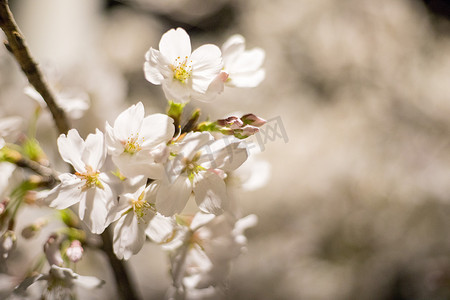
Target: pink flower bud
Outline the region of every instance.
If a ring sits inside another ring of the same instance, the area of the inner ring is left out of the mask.
[[[234,116],[230,116],[229,118],[223,119],[218,120],[217,123],[219,126],[226,127],[232,129],[237,129],[244,125],[244,124],[239,118]]]
[[[243,123],[258,127],[260,127],[265,124],[267,123],[267,121],[255,115],[250,113],[251,114],[247,114],[241,117],[241,119]]]
[[[74,262],[75,263],[81,260],[83,253],[84,250],[79,240],[74,240],[66,251],[66,254],[70,261]]]
[[[0,202],[0,215],[4,213],[6,210],[6,208],[9,202],[9,200],[10,199],[6,198],[4,200]]]
[[[259,128],[256,127],[251,125],[245,125],[245,126],[241,128],[241,134],[245,136],[250,136],[258,132],[259,132]]]

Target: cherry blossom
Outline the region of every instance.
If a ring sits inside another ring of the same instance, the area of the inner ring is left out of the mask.
[[[99,234],[109,225],[106,220],[109,210],[115,205],[115,197],[114,193],[108,184],[108,175],[100,170],[106,158],[106,150],[103,133],[97,129],[96,134],[89,134],[85,141],[80,136],[76,129],[71,129],[67,135],[63,134],[57,139],[59,151],[63,160],[72,165],[75,170],[75,174],[65,173],[58,176],[61,183],[48,193],[45,202],[51,207],[62,209],[78,204],[78,215],[92,232]]]
[[[74,294],[73,289],[77,286],[87,289],[92,289],[101,287],[105,283],[104,281],[92,276],[82,276],[72,271],[71,269],[62,267],[55,265],[51,265],[50,269],[47,274],[39,274],[28,277],[14,289],[14,294],[19,295],[23,295],[28,288],[30,286],[36,282],[41,281],[45,281],[47,286],[43,294],[45,299],[74,299]]]
[[[166,169],[168,177],[167,181],[158,181],[159,185],[156,200],[156,209],[162,214],[168,216],[181,212],[185,206],[192,192],[195,194],[195,200],[200,210],[210,213],[218,214],[222,213],[227,204],[228,197],[226,187],[224,180],[225,172],[235,170],[247,159],[248,155],[246,148],[239,140],[225,139],[214,140],[213,136],[208,132],[190,132],[180,142],[172,146],[171,151],[173,158],[166,163]]]
[[[224,66],[224,71],[228,74],[228,78],[225,84],[231,87],[254,87],[260,84],[265,77],[265,71],[262,66],[265,56],[265,52],[260,48],[254,48],[250,50],[245,50],[245,40],[243,36],[239,35],[233,35],[224,43],[221,49],[222,51]]]
[[[157,85],[162,85],[163,90],[167,99],[179,102],[185,102],[194,99],[204,101],[209,101],[219,92],[224,88],[220,85],[210,85],[220,73],[222,68],[222,62],[221,51],[217,46],[210,44],[202,45],[191,53],[191,44],[189,36],[183,28],[179,28],[170,30],[163,35],[159,44],[159,50],[151,48],[145,55],[146,61],[144,65],[145,78],[150,82]]]
[[[142,175],[155,179],[160,179],[164,174],[164,170],[163,163],[168,155],[166,144],[173,136],[175,129],[173,123],[173,119],[164,114],[154,114],[144,117],[144,105],[140,102],[135,105],[133,105],[120,114],[116,119],[112,127],[106,122],[106,143],[108,151],[111,154],[113,162],[117,165],[123,175],[130,177]]]

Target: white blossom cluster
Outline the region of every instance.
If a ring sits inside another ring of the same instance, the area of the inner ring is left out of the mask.
[[[120,113],[112,124],[106,123],[103,131],[98,129],[83,139],[75,128],[58,137],[57,144],[61,158],[72,167],[71,171],[57,175],[58,184],[50,190],[43,190],[34,195],[38,202],[76,216],[92,234],[101,234],[111,225],[113,229],[113,250],[117,258],[127,260],[140,251],[147,239],[162,245],[170,254],[173,285],[168,292],[168,299],[200,299],[216,297],[222,293],[230,261],[240,254],[247,243],[242,231],[256,224],[256,216],[250,215],[242,219],[232,203],[227,178],[246,161],[249,155],[245,138],[255,133],[266,122],[252,114],[210,122],[197,123],[198,119],[190,118],[191,126],[185,130],[179,125],[185,102],[192,100],[211,101],[227,87],[255,87],[264,79],[265,73],[263,68],[264,50],[257,48],[245,51],[245,39],[239,35],[232,36],[221,48],[208,44],[191,51],[190,37],[182,28],[168,30],[162,37],[157,50],[151,47],[145,56],[144,73],[147,80],[162,87],[170,106],[168,114],[145,114],[143,102],[136,103]],[[70,232],[69,238],[58,235],[51,235],[43,248],[51,269],[48,274],[33,275],[16,288],[16,293],[24,293],[28,286],[37,281],[47,281],[47,292],[55,291],[54,297],[71,295],[72,288],[77,282],[86,287],[100,287],[103,282],[93,277],[80,276],[72,271],[66,262],[75,263],[81,259],[86,241]],[[78,119],[87,108],[87,101],[80,110],[79,101],[64,101],[65,97],[58,97],[61,107],[67,112],[76,111]],[[48,222],[40,221],[27,228],[21,235],[31,237]],[[197,204],[198,212],[194,215],[182,214],[190,198]],[[0,147],[9,148],[1,134]],[[27,89],[28,94],[40,99],[34,90]]]

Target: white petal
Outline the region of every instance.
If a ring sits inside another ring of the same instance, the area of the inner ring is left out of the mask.
[[[122,142],[126,142],[128,138],[132,135],[136,135],[141,130],[142,122],[144,115],[144,108],[142,103],[140,101],[135,105],[133,105],[121,113],[119,115],[116,119],[114,123],[114,133],[116,138]]]
[[[194,189],[193,187],[196,202],[199,208],[204,212],[215,214],[217,215],[222,213],[228,201],[228,197],[225,182],[219,176],[214,173],[210,172],[202,172],[198,174],[194,180]]]
[[[73,205],[74,204],[79,202],[84,196],[81,188],[83,184],[81,180],[73,174],[66,173],[59,176],[61,183],[54,188],[50,192],[47,198],[43,202],[52,207],[58,209],[64,209]]]
[[[5,117],[0,119],[0,135],[1,137],[15,139],[16,137],[20,132],[20,127],[22,126],[23,122],[24,121],[22,117],[16,116],[8,116],[10,117]]]
[[[256,216],[257,215],[251,214],[247,216],[242,218],[237,221],[236,222],[233,230],[233,234],[235,237],[239,235],[242,235],[246,229],[256,226],[256,225],[258,222],[258,217]]]
[[[170,238],[173,234],[176,224],[176,220],[172,217],[166,217],[158,213],[157,213],[149,223],[146,229],[146,235],[156,243],[160,243],[164,242]]]
[[[92,289],[101,287],[104,283],[105,285],[105,281],[93,276],[83,276],[76,274],[78,275],[74,280],[74,281],[76,284],[76,285],[86,289]]]
[[[226,70],[231,74],[238,73],[253,72],[261,68],[265,58],[265,51],[260,48],[254,48],[254,49],[246,51],[242,53],[237,57],[233,60],[228,60],[225,66]]]
[[[106,223],[109,224],[119,219],[123,213],[125,213],[128,209],[132,208],[129,198],[121,196],[117,205],[114,206],[108,213],[107,220],[106,218]]]
[[[160,85],[164,79],[169,77],[173,72],[169,67],[170,62],[162,55],[160,51],[151,48],[146,54],[146,61],[144,64],[144,73],[146,80],[156,85]]]
[[[85,172],[85,165],[81,158],[83,152],[85,148],[85,144],[83,140],[76,129],[70,129],[67,135],[61,134],[58,138],[57,142],[59,151],[61,156],[65,162],[72,164],[76,171],[81,172]]]
[[[223,66],[222,61],[221,52],[219,48],[214,45],[208,44],[200,47],[195,50],[192,54],[190,59],[192,60],[192,73],[191,77],[192,81],[192,89],[199,92],[203,93],[207,91],[209,85],[216,77],[220,72]]]
[[[95,134],[89,134],[86,139],[84,152],[82,156],[82,160],[84,161],[86,165],[91,167],[95,171],[101,168],[106,158],[106,149],[104,141],[104,136],[102,132],[97,129]]]
[[[107,184],[103,184],[104,188],[102,189],[95,187],[96,188],[91,188],[86,191],[86,207],[84,216],[83,221],[91,231],[92,233],[97,234],[102,233],[108,224],[106,223],[108,214],[114,205],[115,201],[114,196],[110,188]]]
[[[142,247],[145,241],[145,230],[146,224],[136,218],[133,212],[128,213],[117,222],[114,228],[113,248],[114,252],[119,259],[123,259],[127,260],[134,254],[138,253]]]
[[[208,147],[214,140],[213,136],[208,132],[189,132],[184,138],[181,142],[180,147],[181,145],[181,149],[179,155],[188,159],[188,160],[192,160],[193,156],[201,149]]]
[[[246,161],[248,157],[248,153],[244,143],[238,141],[234,141],[228,138],[223,138],[218,140],[217,140],[209,146],[206,150],[209,151],[209,156],[206,158],[202,158],[198,162],[203,164],[203,159],[211,159],[211,153],[213,158],[211,163],[206,167],[214,169],[217,168],[221,169],[225,171],[231,171],[236,169]]]
[[[113,156],[112,159],[115,164],[126,177],[132,177],[136,176],[143,175],[149,178],[156,179],[160,179],[164,177],[164,173],[165,171],[164,166],[160,163],[155,163],[153,158],[148,151],[142,150],[135,154],[123,153],[118,156]]]
[[[123,153],[124,149],[123,145],[118,138],[115,137],[114,131],[113,127],[110,126],[108,122],[106,122],[105,129],[105,141],[107,148],[109,154],[114,155],[119,155]]]
[[[265,77],[265,70],[261,69],[259,69],[261,70],[244,73],[238,73],[230,75],[229,79],[231,79],[225,83],[227,84],[225,85],[232,87],[247,87],[249,88],[258,86],[264,79]]]
[[[228,78],[228,73],[221,71],[216,77],[210,84],[208,87],[207,91],[205,93],[201,93],[194,91],[191,94],[191,98],[192,100],[196,100],[204,102],[210,102],[215,99],[215,97],[219,94],[223,92],[225,84]]]
[[[157,192],[156,203],[156,208],[158,212],[165,216],[171,216],[177,213],[181,213],[185,206],[189,198],[192,191],[192,185],[190,181],[187,176],[182,175],[177,178],[173,184],[162,184],[159,188]]]
[[[164,114],[153,114],[144,118],[142,125],[141,136],[144,140],[142,144],[142,148],[153,147],[161,143],[167,143],[173,136],[175,129],[173,124],[174,120],[168,116]]]
[[[165,80],[162,85],[165,96],[168,100],[171,100],[180,103],[188,102],[190,99],[192,90],[189,86],[171,78]]]
[[[213,220],[216,216],[217,215],[207,213],[199,212],[197,213],[196,213],[190,225],[191,230],[196,230],[200,227],[208,223]]]
[[[165,33],[162,37],[159,44],[159,51],[167,58],[170,63],[174,63],[178,57],[184,58],[187,56],[189,57],[191,53],[191,45],[189,36],[184,29],[180,28],[175,29],[177,30],[172,29]]]
[[[240,53],[244,52],[245,48],[245,41],[244,37],[238,34],[231,36],[223,45],[221,51],[222,49],[223,60],[224,58],[224,62],[226,65],[227,58],[231,56],[239,55]]]
[[[47,106],[46,102],[45,101],[41,95],[31,86],[27,86],[23,90],[25,94],[37,102],[42,108],[46,108]]]

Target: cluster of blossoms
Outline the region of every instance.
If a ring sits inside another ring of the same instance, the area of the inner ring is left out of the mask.
[[[89,287],[101,286],[102,281],[77,275],[67,266],[80,260],[85,246],[90,246],[83,227],[95,234],[102,234],[110,225],[113,229],[113,250],[117,258],[127,260],[141,250],[147,238],[159,244],[170,253],[173,286],[167,294],[170,299],[192,299],[218,296],[223,290],[223,282],[231,260],[241,252],[247,242],[242,232],[256,223],[256,218],[253,214],[242,219],[232,202],[232,195],[226,179],[246,161],[249,155],[245,138],[257,132],[266,121],[252,114],[239,117],[233,116],[223,120],[198,122],[199,112],[195,111],[188,120],[181,119],[185,102],[191,100],[210,101],[226,87],[253,87],[260,83],[265,75],[262,65],[264,54],[262,49],[245,50],[245,40],[239,35],[233,36],[220,48],[214,45],[203,45],[192,52],[189,36],[182,28],[170,30],[162,36],[158,50],[151,48],[145,55],[144,73],[147,80],[162,87],[169,102],[168,114],[159,113],[146,115],[142,102],[133,105],[118,115],[112,125],[106,122],[104,131],[98,130],[83,139],[75,128],[58,137],[57,146],[62,159],[72,167],[72,171],[57,175],[58,184],[50,190],[43,190],[33,195],[37,202],[59,210],[68,229],[63,233],[50,236],[43,249],[51,267],[48,274],[33,275],[16,288],[16,292],[21,293],[35,281],[48,281],[47,291],[56,290],[59,295],[68,295],[76,282]],[[48,223],[41,220],[25,230],[21,235],[31,237]],[[195,201],[199,211],[194,215],[182,214],[190,198]],[[75,102],[79,113],[86,109]],[[61,107],[70,111],[73,107],[69,104]],[[1,147],[5,144],[0,136]]]

